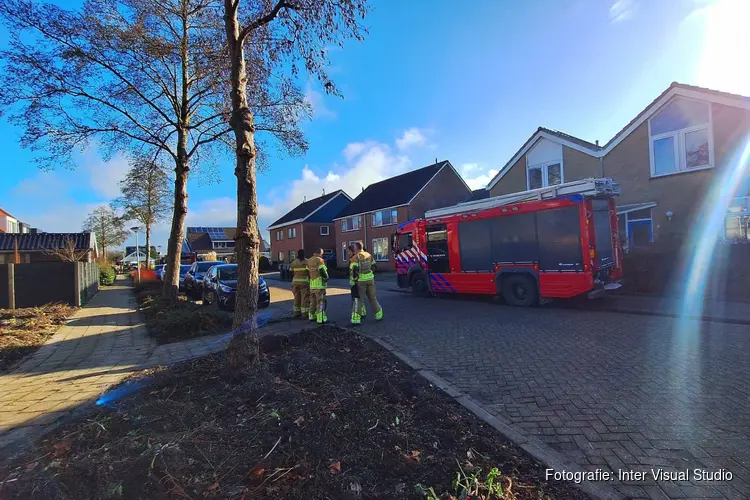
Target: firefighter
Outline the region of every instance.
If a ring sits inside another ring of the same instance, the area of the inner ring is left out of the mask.
[[[293,309],[293,318],[303,318],[308,317],[309,299],[310,292],[308,272],[304,249],[300,249],[297,253],[297,258],[291,263],[291,269],[293,274],[292,287],[292,291],[294,296]]]
[[[359,269],[355,259],[356,255],[356,251],[354,245],[350,245],[348,248],[349,252],[349,282],[351,291],[352,303],[352,310],[350,323],[353,325],[361,324],[361,319],[366,316],[366,310],[364,302],[360,296],[358,287]]]
[[[358,286],[359,296],[362,301],[367,298],[370,303],[372,309],[376,320],[382,320],[383,316],[383,312],[382,308],[378,302],[376,296],[375,282],[373,270],[374,264],[373,256],[364,250],[361,242],[355,242],[355,248],[356,254],[354,260],[358,268]]]
[[[307,265],[310,281],[310,299],[309,314],[308,318],[312,321],[316,321],[319,325],[327,322],[326,307],[326,292],[328,277],[327,267],[322,257],[323,249],[316,249],[314,255],[307,261]]]

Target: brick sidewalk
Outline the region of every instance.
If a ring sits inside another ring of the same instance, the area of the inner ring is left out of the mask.
[[[221,334],[172,344],[158,345],[149,337],[139,314],[131,287],[125,284],[103,288],[88,305],[76,313],[48,342],[9,373],[0,376],[0,449],[10,445],[19,445],[34,439],[63,419],[71,416],[74,410],[89,408],[106,389],[140,369],[177,362],[225,350],[230,339],[230,334]],[[306,327],[306,323],[283,321],[265,325],[261,334],[289,335]]]

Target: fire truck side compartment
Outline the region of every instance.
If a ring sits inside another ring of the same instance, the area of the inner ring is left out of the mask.
[[[530,264],[539,264],[541,271],[583,271],[579,211],[578,206],[569,207],[462,222],[458,224],[461,265],[461,269],[466,272],[493,272],[495,265]]]
[[[492,272],[493,268],[492,255],[493,255],[492,240],[492,230],[491,219],[481,219],[462,222],[458,224],[460,252],[461,270],[469,272]]]
[[[541,272],[550,271],[566,272],[583,271],[583,260],[581,240],[579,205],[569,207],[546,210],[536,212],[537,220],[537,234],[542,236],[539,240],[539,268]]]
[[[598,262],[600,270],[611,267],[614,263],[612,244],[611,222],[609,210],[609,199],[602,200],[596,199],[592,201],[596,248]]]

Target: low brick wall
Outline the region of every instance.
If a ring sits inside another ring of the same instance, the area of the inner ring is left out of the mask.
[[[624,271],[625,285],[622,291],[643,294],[668,295],[677,295],[686,287],[685,281],[690,263],[690,255],[686,255],[681,248],[654,248],[634,250],[624,256]],[[705,285],[705,296],[722,300],[750,301],[750,244],[722,244],[718,245],[711,261],[709,274]]]

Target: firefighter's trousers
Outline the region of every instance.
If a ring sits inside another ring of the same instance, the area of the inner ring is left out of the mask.
[[[308,317],[309,304],[310,300],[310,294],[309,283],[305,282],[293,282],[292,287],[292,291],[294,296],[293,309],[293,317]]]
[[[310,303],[308,319],[312,321],[316,321],[319,325],[327,321],[326,306],[326,289],[310,289]]]
[[[356,283],[351,287],[352,307],[351,318],[350,322],[353,324],[357,324],[361,323],[362,318],[364,318],[367,314],[364,302],[359,294],[359,288]]]
[[[382,308],[378,302],[376,296],[375,281],[359,281],[358,284],[360,301],[364,301],[365,297],[367,298],[374,313],[375,320],[381,320],[383,316]]]

